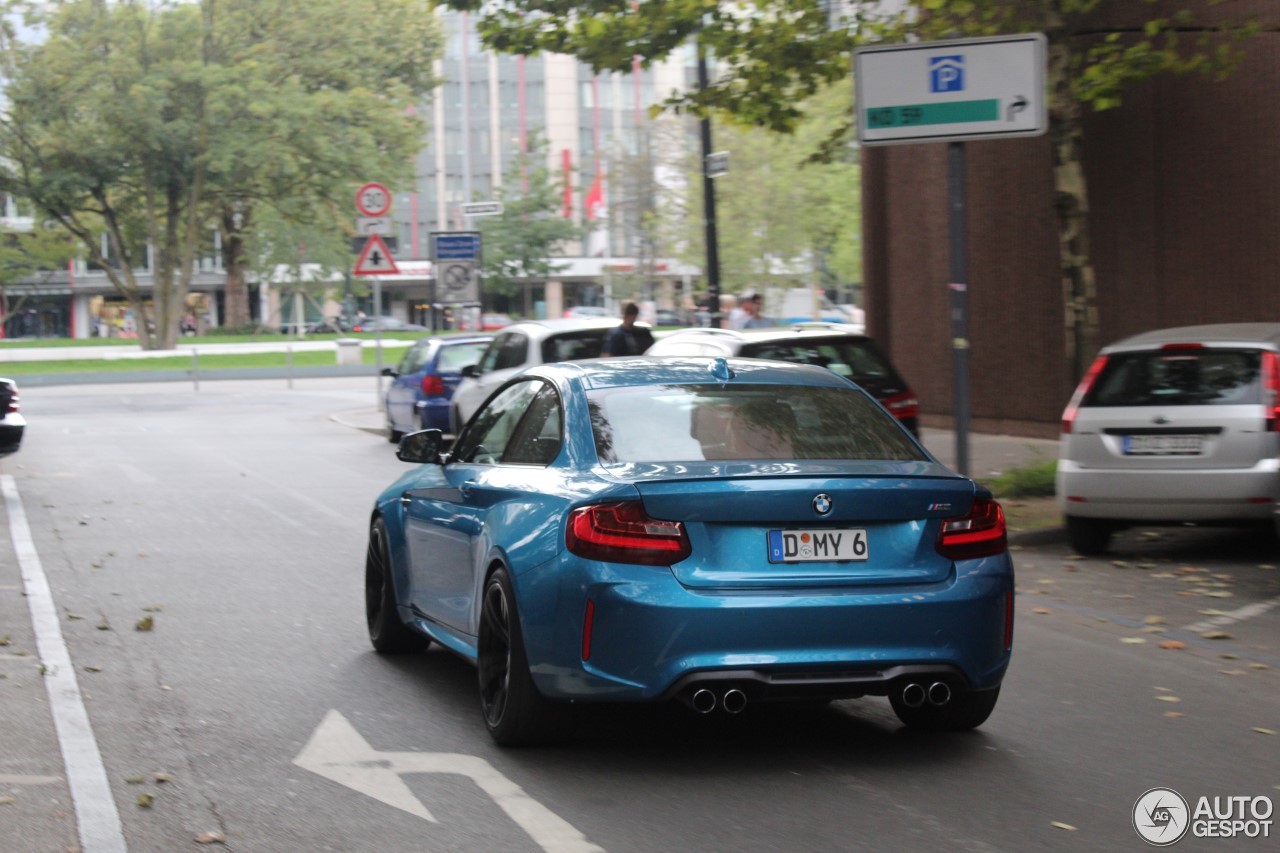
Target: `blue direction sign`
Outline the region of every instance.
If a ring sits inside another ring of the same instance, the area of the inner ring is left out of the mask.
[[[477,231],[457,231],[453,232],[430,232],[431,260],[436,261],[468,261],[479,262],[481,257],[481,234]]]

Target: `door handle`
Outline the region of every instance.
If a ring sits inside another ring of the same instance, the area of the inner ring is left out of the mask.
[[[474,494],[477,485],[475,481],[467,481],[462,483],[459,490],[463,498],[470,499]]]

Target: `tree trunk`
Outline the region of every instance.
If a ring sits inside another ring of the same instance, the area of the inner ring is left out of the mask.
[[[225,284],[225,312],[224,325],[233,328],[247,327],[251,321],[245,259],[245,235],[249,217],[247,212],[224,207],[221,219],[223,264],[226,277]]]
[[[1055,190],[1054,204],[1058,219],[1061,282],[1063,303],[1065,358],[1068,385],[1075,385],[1098,350],[1099,336],[1096,285],[1090,251],[1088,189],[1082,161],[1081,107],[1071,88],[1071,46],[1063,37],[1049,44],[1049,83],[1051,102],[1050,134],[1052,143]]]

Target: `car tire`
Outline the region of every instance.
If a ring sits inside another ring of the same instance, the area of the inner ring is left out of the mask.
[[[546,699],[538,690],[530,673],[522,635],[519,615],[510,578],[504,568],[497,568],[485,583],[482,600],[477,650],[477,667],[482,712],[487,729],[495,742],[502,746],[527,746],[559,741],[569,734],[571,727],[569,706]]]
[[[365,585],[365,599],[367,623],[371,643],[378,653],[386,655],[420,652],[429,647],[430,639],[405,626],[399,615],[391,572],[388,538],[384,521],[379,517],[371,526],[366,562]]]
[[[1108,548],[1115,526],[1110,522],[1103,520],[1073,516],[1066,516],[1065,521],[1068,542],[1072,549],[1084,556],[1096,556],[1105,553]]]
[[[968,691],[957,691],[945,705],[934,705],[926,703],[914,708],[907,705],[901,697],[901,690],[890,693],[890,702],[895,713],[903,724],[909,728],[922,731],[964,731],[978,727],[987,720],[997,704],[1000,687],[988,690]]]

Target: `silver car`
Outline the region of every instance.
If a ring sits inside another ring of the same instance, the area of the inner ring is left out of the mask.
[[[1141,333],[1104,348],[1076,390],[1063,415],[1056,487],[1071,546],[1083,555],[1105,552],[1115,531],[1134,524],[1184,523],[1276,525],[1280,478],[1280,322],[1192,326]]]

